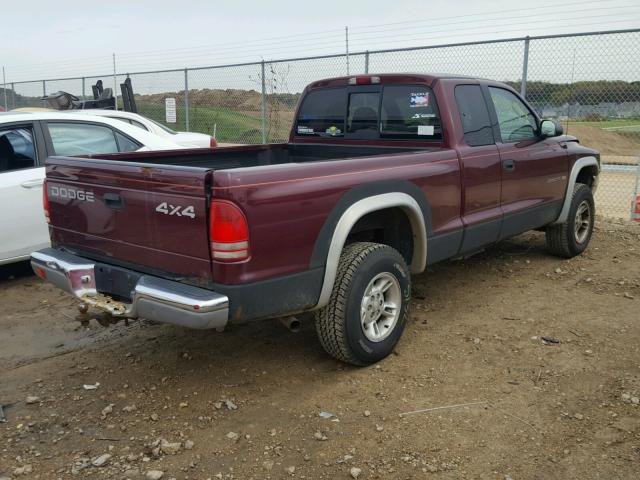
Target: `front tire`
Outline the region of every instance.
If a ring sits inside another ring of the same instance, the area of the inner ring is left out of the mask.
[[[592,191],[588,185],[577,183],[574,187],[571,204],[567,220],[563,223],[550,226],[546,228],[546,242],[548,251],[555,255],[566,258],[571,258],[583,252],[588,246],[593,230],[595,218],[595,206]]]
[[[358,242],[346,246],[342,252],[332,293],[328,304],[316,312],[315,317],[316,330],[321,344],[327,353],[341,361],[361,366],[377,362],[391,353],[402,335],[406,323],[411,292],[411,280],[409,270],[402,256],[394,249],[386,245],[366,242]]]

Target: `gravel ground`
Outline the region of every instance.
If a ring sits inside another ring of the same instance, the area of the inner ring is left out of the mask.
[[[340,364],[323,353],[309,321],[297,335],[269,320],[234,327],[221,334],[139,322],[102,327],[92,320],[87,327],[76,323],[74,301],[29,274],[26,265],[0,269],[0,399],[7,421],[0,424],[0,478],[193,479],[374,479],[638,479],[640,470],[640,226],[599,222],[589,251],[569,261],[546,255],[542,233],[525,234],[463,261],[445,262],[414,278],[413,305],[407,329],[393,356],[374,366],[360,369]]]

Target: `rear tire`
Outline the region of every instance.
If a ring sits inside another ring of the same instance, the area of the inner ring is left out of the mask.
[[[546,228],[546,242],[548,251],[555,255],[566,258],[571,258],[581,253],[587,248],[592,234],[595,217],[595,206],[592,191],[588,185],[577,183],[574,187],[571,204],[567,220],[561,224],[552,225]]]
[[[386,245],[366,242],[358,242],[346,246],[342,251],[332,293],[328,304],[315,312],[315,325],[320,342],[327,353],[341,361],[361,366],[377,362],[390,354],[400,339],[406,323],[411,292],[411,280],[409,270],[402,256],[394,249]]]

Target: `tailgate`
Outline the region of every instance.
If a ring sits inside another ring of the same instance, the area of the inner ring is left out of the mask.
[[[208,203],[207,194],[212,172],[202,168],[154,165],[107,160],[54,157],[47,160],[47,187],[53,244],[92,256],[96,260],[141,269],[197,284],[211,280],[211,268],[208,235]]]

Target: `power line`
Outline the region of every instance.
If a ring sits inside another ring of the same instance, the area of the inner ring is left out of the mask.
[[[226,42],[203,46],[185,47],[175,49],[153,50],[118,54],[118,58],[124,59],[142,56],[147,56],[151,53],[158,53],[164,57],[173,52],[195,52],[200,49],[207,51],[219,50],[223,46],[228,51],[236,45],[247,46],[258,42],[263,46],[272,45],[278,43],[288,43],[297,42],[300,37],[307,39],[317,36],[326,36],[330,33],[342,34],[343,29],[329,29],[320,31],[288,35],[284,35],[237,42]],[[601,0],[590,0],[592,1],[567,3],[558,6],[550,4],[533,7],[467,14],[451,16],[435,17],[425,20],[416,20],[368,25],[352,28],[357,31],[351,36],[361,35],[368,32],[367,29],[374,27],[384,27],[422,23],[437,24],[447,20],[477,17],[515,12],[520,13],[533,10],[538,11],[547,7],[554,7],[553,13],[556,17],[560,13],[573,13],[573,9],[567,12],[563,12],[557,9],[571,7],[579,5],[583,7],[591,4],[602,4]],[[610,5],[606,7],[583,9],[582,12],[615,8],[623,8],[627,6],[615,5]],[[40,62],[35,68],[40,69],[42,65],[54,65],[58,67],[66,64],[58,62]],[[72,64],[76,64],[82,60],[94,60],[94,57],[75,59]],[[269,40],[283,40],[282,42],[269,42]],[[487,21],[486,19],[476,20],[469,21]],[[464,22],[457,21],[456,24],[469,22]],[[544,14],[533,15],[539,16]],[[17,69],[21,71],[25,69]]]
[[[454,25],[473,23],[478,22],[477,18],[472,20],[468,20],[449,22],[430,22],[429,28],[435,26],[445,25],[449,28]],[[350,36],[355,37],[364,37],[383,32],[395,32],[396,30],[381,29],[379,30],[371,30],[363,32],[359,32],[355,29],[357,31]],[[511,20],[517,20],[523,17],[514,16],[509,17],[502,17],[482,19],[482,22],[493,22],[491,21],[508,22],[512,26]],[[616,12],[614,13],[593,15],[585,17],[566,18],[562,20],[569,20],[585,18],[594,18],[615,16],[619,16],[622,12]],[[530,22],[532,18],[541,17],[548,17],[548,13],[541,13],[537,14],[530,14],[526,16],[526,21],[519,24],[525,24]],[[578,13],[574,10],[566,12],[554,12],[554,17],[547,20],[554,21],[559,20],[558,15]],[[636,4],[619,7],[625,9],[625,14],[627,14],[629,9],[639,9],[640,5]],[[611,11],[610,7],[604,8],[594,8],[580,13],[590,13],[601,10]],[[420,26],[408,27],[413,30],[418,29],[423,29],[426,27]]]
[[[122,66],[121,71],[140,71],[156,65],[166,68],[184,68],[186,61],[213,66],[226,59],[232,59],[239,64],[243,59],[258,60],[268,54],[272,58],[295,55],[300,51],[307,53],[320,52],[327,53],[340,53],[344,44],[339,35],[330,35],[331,32],[343,32],[342,28],[303,34],[287,35],[269,38],[276,41],[251,40],[243,43],[228,42],[211,46],[154,51],[149,52],[162,52],[157,55],[149,55],[142,52],[118,55],[118,63]],[[486,12],[446,17],[438,17],[428,20],[417,20],[356,27],[349,40],[351,45],[360,48],[374,49],[377,45],[389,45],[413,42],[426,42],[446,38],[453,38],[472,35],[476,36],[502,34],[522,30],[520,29],[494,29],[505,26],[530,25],[532,18],[545,17],[548,13],[529,14],[526,21],[514,22],[523,16],[512,16],[447,22],[445,29],[434,29],[429,27],[443,26],[446,20],[496,15],[497,13]],[[93,72],[107,72],[110,62],[106,55],[104,61],[91,57],[92,62],[84,62],[80,67],[78,59],[61,62],[45,62],[34,66],[8,70],[12,78],[20,77],[43,72],[43,67],[52,65],[58,75],[67,72],[77,72],[79,67],[83,68],[83,76],[88,77]],[[580,20],[606,20],[606,25],[634,22],[632,17],[619,20],[608,20],[609,17],[619,16],[623,12],[572,17],[562,17],[575,13],[575,10],[560,12],[555,9],[552,18],[548,18],[543,26],[533,26],[529,33],[549,28],[550,24]],[[640,5],[616,5],[614,6],[584,9],[579,13],[592,13],[603,10],[622,9],[640,9]],[[452,25],[472,23],[480,22],[485,24],[475,27],[471,27],[445,35],[433,35],[444,32],[450,32]],[[374,30],[370,27],[388,27],[397,25],[413,25],[398,33],[388,28]],[[570,3],[560,6],[564,8],[574,5],[601,4],[600,0]],[[500,13],[540,10],[544,5],[533,8],[504,10]],[[299,37],[316,36],[313,42],[300,45]],[[415,25],[430,22],[424,33],[405,31],[426,28]],[[577,24],[553,26],[554,30],[575,28]],[[581,23],[580,26],[601,25],[602,22]],[[251,44],[263,41],[258,48]],[[177,54],[185,50],[188,54]],[[488,26],[485,22],[494,22]],[[204,49],[200,53],[196,49]]]

